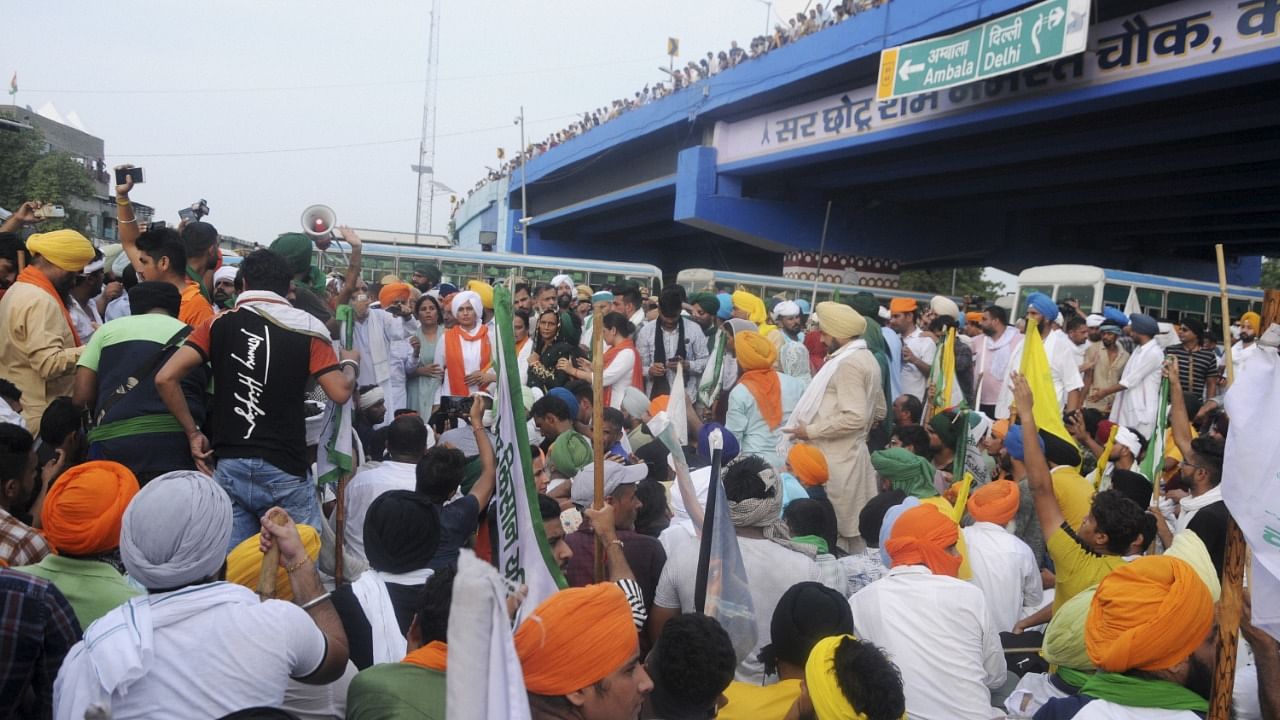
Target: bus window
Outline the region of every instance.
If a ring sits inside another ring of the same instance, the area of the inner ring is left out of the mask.
[[[1047,295],[1052,295],[1053,290],[1052,286],[1023,285],[1019,287],[1018,298],[1016,308],[1016,317],[1022,317],[1025,313],[1028,298],[1030,294],[1037,292],[1043,293]]]
[[[1153,289],[1137,287],[1136,292],[1138,303],[1142,312],[1156,318],[1162,317],[1164,310],[1164,291]]]
[[[1095,287],[1088,285],[1059,285],[1055,299],[1059,304],[1069,299],[1074,299],[1078,301],[1081,308],[1090,313],[1094,305]]]
[[[1124,308],[1128,299],[1130,287],[1125,285],[1120,285],[1109,283],[1104,286],[1103,297],[1103,303],[1104,307],[1112,307],[1120,309]]]
[[[478,277],[480,273],[480,266],[476,263],[472,263],[453,261],[441,261],[441,270],[444,280],[460,287],[464,285],[469,280]]]
[[[1180,292],[1170,291],[1168,295],[1168,307],[1166,315],[1174,322],[1181,322],[1188,318],[1194,318],[1201,321],[1205,320],[1205,313],[1207,296]]]

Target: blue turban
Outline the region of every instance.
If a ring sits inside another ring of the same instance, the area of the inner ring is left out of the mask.
[[[892,567],[892,561],[886,548],[887,541],[891,534],[893,526],[899,517],[908,510],[921,504],[919,499],[913,496],[907,496],[903,502],[888,509],[882,523],[879,535],[879,553],[885,567]]]
[[[454,284],[445,282],[440,284],[438,287],[440,298],[445,298],[450,295],[458,292],[458,287]]]
[[[738,456],[741,447],[735,436],[722,425],[718,423],[705,423],[699,433],[698,456],[710,462],[711,456],[709,446],[709,437],[712,430],[719,429],[722,434],[723,445],[722,456],[722,465],[728,463]]]
[[[732,317],[733,303],[732,296],[727,293],[720,293],[716,296],[719,302],[719,309],[717,313],[717,317],[722,320],[728,320]]]
[[[1046,294],[1038,292],[1033,292],[1027,298],[1028,309],[1034,309],[1048,321],[1052,321],[1056,320],[1059,314],[1059,310],[1053,299]]]
[[[561,387],[557,387],[550,390],[547,394],[550,397],[555,397],[563,401],[568,407],[570,418],[573,422],[577,420],[579,405],[577,398],[568,389]]]
[[[1128,316],[1119,309],[1111,307],[1105,307],[1103,310],[1103,315],[1106,320],[1122,328],[1128,325],[1130,321]]]
[[[1148,315],[1140,313],[1136,313],[1130,317],[1131,325],[1131,330],[1135,333],[1154,337],[1160,333],[1158,323],[1155,319]]]
[[[1011,425],[1008,432],[1005,437],[1003,443],[1005,448],[1013,459],[1023,461],[1025,457],[1025,449],[1024,445],[1021,424]],[[1045,444],[1042,437],[1038,437],[1039,445],[1043,452]]]
[[[802,315],[808,316],[811,312],[811,306],[808,300],[802,299],[794,300],[800,308]]]

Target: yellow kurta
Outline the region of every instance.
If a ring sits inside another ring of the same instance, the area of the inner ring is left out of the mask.
[[[868,350],[859,350],[843,359],[824,391],[816,416],[806,429],[811,441],[825,456],[830,472],[827,493],[836,513],[839,536],[843,539],[859,538],[858,517],[865,504],[876,494],[876,475],[866,443],[869,430],[886,416],[887,409],[881,385],[880,369],[874,355]]]
[[[9,380],[22,391],[23,417],[33,435],[38,432],[41,416],[53,398],[71,394],[76,364],[84,348],[77,346],[62,310],[57,301],[41,288],[25,282],[13,284],[0,301],[0,376]]]

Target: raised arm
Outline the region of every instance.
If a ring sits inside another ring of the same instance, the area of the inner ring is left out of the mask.
[[[475,497],[479,507],[483,510],[489,503],[494,491],[496,482],[496,460],[494,451],[487,433],[483,425],[483,416],[485,409],[484,397],[476,397],[473,403],[470,418],[472,428],[478,448],[478,454],[481,461],[482,469],[479,477],[472,487],[469,494]]]
[[[1010,372],[1011,384],[1021,423],[1024,448],[1024,463],[1042,533],[1047,541],[1066,520],[1053,492],[1052,477],[1040,441],[1033,414],[1034,398],[1027,382],[1020,373]]]
[[[1170,402],[1169,422],[1174,442],[1184,458],[1190,456],[1192,439],[1191,428],[1182,387],[1179,378],[1179,360],[1175,357],[1168,357],[1162,372],[1169,384]]]
[[[129,194],[135,185],[131,175],[126,175],[125,183],[116,185],[117,219],[117,230],[121,245],[136,272],[141,270],[138,261],[139,253],[136,242],[140,233],[134,209],[129,198]],[[133,165],[127,164],[116,166],[115,170],[130,169]]]
[[[349,244],[350,248],[346,273],[344,277],[343,286],[335,300],[335,306],[348,304],[359,283],[362,266],[362,241],[356,232],[347,226],[343,225],[338,228],[343,240]]]

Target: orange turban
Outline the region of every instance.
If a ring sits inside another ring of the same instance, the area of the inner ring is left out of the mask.
[[[45,536],[60,554],[82,556],[101,554],[119,546],[123,514],[129,503],[139,490],[139,484],[131,471],[119,463],[108,461],[93,461],[71,467],[62,474],[48,491],[41,514],[41,520]]]
[[[1002,441],[1003,441],[1008,434],[1010,427],[1010,422],[1007,418],[1005,419],[997,420],[992,424],[991,433],[994,437]]]
[[[891,298],[889,309],[891,313],[910,313],[917,310],[918,304],[915,299],[905,298]]]
[[[666,410],[670,400],[669,395],[662,395],[652,399],[649,405],[649,415],[652,417]]]
[[[379,303],[384,307],[393,303],[409,299],[411,295],[411,285],[401,282],[393,282],[382,287],[378,296]]]
[[[260,532],[239,543],[228,555],[226,562],[226,580],[253,590],[257,592],[264,556],[260,549]],[[298,524],[296,526],[307,554],[313,561],[318,558],[321,546],[320,536],[316,530],[308,525]],[[292,590],[288,575],[284,568],[277,568],[274,598],[292,602]]]
[[[1154,671],[1168,669],[1187,659],[1204,640],[1214,621],[1214,603],[1209,590],[1188,562],[1166,555],[1141,557],[1110,572],[1099,584],[1089,611],[1085,627],[1085,641],[1088,655],[1097,667],[1105,671],[1121,673],[1133,670]]]
[[[960,556],[947,553],[946,549],[956,544],[959,538],[959,526],[933,505],[925,504],[911,508],[900,515],[894,524],[885,548],[891,558],[892,566],[923,564],[935,574],[957,577],[962,561]]]
[[[971,323],[976,324],[981,322],[983,318],[983,313],[978,311],[965,312],[965,317],[966,323]]]
[[[522,667],[526,688],[531,693],[549,696],[562,696],[589,686],[613,673],[638,654],[638,639],[630,605],[624,592],[614,583],[601,583],[558,591],[537,607],[514,633],[514,645]]]
[[[739,366],[747,371],[772,368],[777,358],[777,350],[773,344],[758,332],[746,331],[735,334],[734,339],[734,346]]]
[[[1019,506],[1020,494],[1018,483],[1008,480],[996,480],[985,485],[972,493],[967,502],[966,508],[975,521],[989,522],[1004,526],[1015,516]]]
[[[811,487],[825,484],[829,478],[829,471],[826,459],[822,452],[814,446],[809,444],[795,444],[789,451],[787,460],[796,476],[804,486]]]

